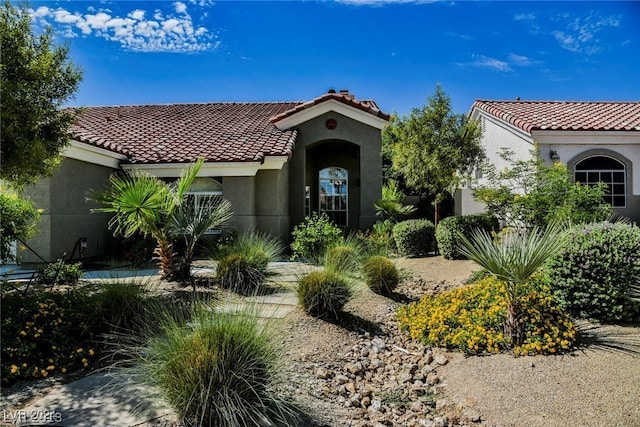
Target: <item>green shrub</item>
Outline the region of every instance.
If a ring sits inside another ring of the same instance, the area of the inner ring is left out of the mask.
[[[40,213],[29,200],[20,198],[18,194],[13,191],[0,187],[0,226],[0,259],[7,261],[14,261],[15,258],[11,250],[13,243],[18,239],[25,240],[34,236],[37,232],[37,224],[40,218]]]
[[[302,278],[298,284],[297,292],[299,303],[307,314],[321,318],[325,318],[332,314],[337,318],[339,312],[352,296],[352,292],[348,281],[336,273],[328,271],[319,271],[317,272],[312,272]]]
[[[564,307],[572,314],[579,317],[599,320],[604,322],[633,321],[640,321],[640,305],[630,298],[630,287],[640,278],[640,228],[630,224],[604,222],[574,227],[570,232],[570,240],[568,245],[558,256],[553,259],[549,267],[549,273],[554,293]]]
[[[38,277],[38,281],[43,284],[48,285],[56,284],[75,285],[78,281],[82,274],[82,263],[79,262],[71,264],[66,262],[62,259],[58,259],[55,263],[49,263],[45,268],[41,269]]]
[[[474,284],[433,296],[426,296],[418,302],[401,307],[397,313],[399,327],[408,332],[412,338],[420,340],[430,345],[456,349],[469,354],[488,353],[496,353],[507,350],[510,345],[510,336],[505,336],[503,328],[507,317],[507,304],[504,284],[493,277],[488,277]],[[576,328],[571,320],[554,301],[544,279],[537,275],[529,284],[523,286],[518,301],[521,315],[518,320],[522,325],[524,337],[522,344],[512,349],[516,355],[535,354],[551,354],[566,351],[571,349],[576,337]]]
[[[216,277],[221,286],[245,295],[257,292],[264,285],[269,262],[275,261],[281,256],[283,247],[278,239],[261,233],[251,232],[240,236],[231,243],[220,248],[217,252],[218,263]]]
[[[471,273],[469,277],[465,280],[464,284],[468,285],[471,284],[475,284],[475,283],[480,281],[485,278],[491,276],[491,274],[488,270],[484,269],[480,269],[475,271]]]
[[[363,267],[363,272],[365,280],[370,289],[376,293],[386,295],[391,294],[398,285],[399,281],[399,273],[394,263],[386,257],[380,256],[371,256],[365,263]]]
[[[498,231],[498,221],[493,216],[486,214],[476,214],[472,215],[454,216],[445,218],[438,223],[435,234],[438,249],[441,255],[446,259],[465,259],[458,249],[459,233],[461,233],[468,238],[470,238],[472,230],[477,229],[483,229],[489,232],[494,231]]]
[[[21,379],[35,379],[88,367],[93,364],[98,355],[98,344],[96,339],[102,330],[95,328],[100,322],[95,315],[95,305],[89,293],[83,290],[74,289],[68,292],[39,292],[23,295],[17,292],[3,293],[1,297],[2,315],[1,377],[3,386],[8,386]]]
[[[182,425],[204,426],[295,425],[300,422],[292,405],[278,398],[272,386],[277,373],[279,352],[270,334],[271,329],[259,323],[258,318],[250,313],[219,313],[197,303],[189,321],[185,323],[181,317],[169,312],[161,323],[162,334],[141,345],[130,349],[134,362],[134,379],[160,390],[161,395],[177,413]]]
[[[296,225],[292,234],[293,241],[291,247],[293,254],[293,259],[309,260],[318,263],[323,257],[327,248],[332,244],[339,240],[342,235],[341,229],[334,225],[326,214],[319,215],[314,212],[311,217],[306,217],[303,223]]]
[[[423,256],[434,250],[434,226],[432,222],[424,219],[409,220],[398,223],[393,228],[393,235],[397,248],[401,255],[413,257]]]

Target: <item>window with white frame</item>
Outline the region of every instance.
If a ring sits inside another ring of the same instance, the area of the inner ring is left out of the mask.
[[[196,177],[186,193],[186,199],[188,204],[192,205],[196,212],[205,207],[214,207],[220,204],[223,200],[222,191],[222,185],[217,181],[211,178]],[[221,231],[217,229],[212,229],[207,232],[207,234],[216,234]]]
[[[574,174],[575,182],[585,185],[595,185],[599,183],[604,183],[607,187],[604,200],[612,206],[621,208],[626,207],[626,174],[625,165],[612,157],[604,156],[593,156],[576,163]]]
[[[346,169],[337,167],[331,167],[320,170],[319,175],[319,213],[326,213],[329,217],[337,226],[342,227],[348,226],[348,172]]]

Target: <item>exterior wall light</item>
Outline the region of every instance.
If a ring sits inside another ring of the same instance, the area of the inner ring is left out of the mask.
[[[550,150],[549,156],[551,160],[558,160],[561,158],[556,150]]]

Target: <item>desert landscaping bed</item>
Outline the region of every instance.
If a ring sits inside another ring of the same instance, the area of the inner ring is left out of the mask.
[[[363,289],[345,306],[343,316],[337,321],[318,320],[298,310],[273,324],[281,340],[284,356],[282,361],[283,373],[278,391],[292,399],[310,416],[309,426],[434,426],[457,425],[514,426],[640,426],[640,327],[599,326],[584,322],[580,326],[586,331],[582,346],[571,354],[559,356],[514,357],[508,354],[469,357],[439,349],[432,349],[410,339],[396,328],[395,311],[402,303],[417,299],[424,294],[440,292],[459,286],[478,267],[470,261],[448,261],[439,256],[413,259],[401,258],[395,261],[405,278],[391,299]],[[23,407],[45,392],[57,380],[49,379],[31,383],[4,401],[14,407]]]
[[[585,343],[577,350],[567,355],[515,357],[508,354],[466,357],[462,354],[427,348],[410,340],[395,327],[394,312],[400,302],[367,292],[355,298],[344,308],[349,315],[342,326],[311,318],[299,312],[291,314],[283,325],[289,391],[312,412],[319,425],[337,426],[450,425],[517,426],[640,426],[640,327],[599,326],[586,322],[579,323],[585,334]],[[437,292],[459,286],[478,266],[468,261],[449,261],[439,257],[398,259],[397,263],[407,277],[397,290],[397,300],[418,298],[421,294]]]

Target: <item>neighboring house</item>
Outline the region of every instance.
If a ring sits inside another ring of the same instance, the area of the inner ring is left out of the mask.
[[[504,146],[513,151],[517,159],[529,159],[531,150],[537,142],[541,158],[548,164],[558,161],[565,163],[574,180],[583,184],[607,183],[609,191],[605,199],[618,213],[640,223],[640,102],[575,102],[553,101],[499,101],[477,100],[473,105],[470,112],[471,119],[478,120],[483,131],[482,142],[489,160],[500,170],[508,165],[497,155]],[[470,189],[463,189],[456,194],[456,214],[468,214],[483,210],[483,205],[474,201]]]
[[[169,180],[179,176],[186,165],[200,158],[206,159],[190,194],[193,203],[201,203],[203,198],[223,197],[231,202],[234,213],[233,227],[239,230],[258,229],[288,241],[292,228],[312,212],[325,212],[340,226],[346,229],[369,228],[375,221],[374,202],[382,197],[381,130],[389,118],[372,100],[357,100],[348,91],[330,92],[308,102],[217,103],[193,104],[97,107],[83,108],[71,132],[71,142],[64,154],[64,160],[52,177],[40,181],[29,193],[38,207],[44,209],[38,235],[27,243],[45,260],[54,260],[63,254],[88,257],[107,254],[112,243],[111,234],[107,229],[108,215],[89,213],[95,204],[86,200],[88,191],[105,189],[109,176],[116,171],[138,169]],[[39,261],[32,252],[22,251],[23,262]]]

